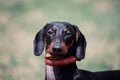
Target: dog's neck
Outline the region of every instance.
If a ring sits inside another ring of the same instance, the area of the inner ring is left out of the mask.
[[[74,80],[74,79],[73,75],[75,71],[77,68],[76,63],[71,63],[73,64],[70,64],[62,66],[54,66],[46,65],[46,79],[44,80]]]

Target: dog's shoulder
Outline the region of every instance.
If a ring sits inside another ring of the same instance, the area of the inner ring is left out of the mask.
[[[74,80],[95,80],[92,78],[94,75],[95,74],[91,72],[86,70],[78,69],[74,72]]]
[[[80,70],[76,70],[74,74],[74,80],[119,80],[120,78],[120,70],[117,70],[105,71],[92,72],[85,70],[84,70],[78,69]]]

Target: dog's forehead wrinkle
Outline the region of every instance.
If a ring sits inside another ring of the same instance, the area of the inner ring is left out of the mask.
[[[51,24],[51,25],[47,31],[51,30],[56,32],[56,36],[61,35],[64,33],[62,32],[71,31],[69,32],[74,32],[74,28],[73,28],[72,24],[59,22],[54,22],[49,24]]]
[[[63,30],[64,30],[66,26],[60,23],[56,23],[58,24],[54,24],[53,27],[59,35],[60,34],[61,34]]]
[[[51,25],[52,23],[52,28],[56,28],[60,30],[63,29],[61,30],[66,29],[67,29],[73,26],[71,25],[73,24],[71,24],[64,22],[52,22]]]
[[[59,23],[52,25],[56,28],[61,29],[65,28],[65,25],[61,24],[62,23]]]

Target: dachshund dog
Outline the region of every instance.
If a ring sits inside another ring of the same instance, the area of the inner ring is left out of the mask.
[[[45,46],[45,71],[46,75],[45,76],[45,80],[120,80],[120,70],[112,71],[94,72],[92,72],[84,70],[80,70],[77,68],[76,61],[78,61],[82,60],[85,56],[86,44],[86,40],[84,36],[76,25],[71,24],[67,22],[60,22],[56,21],[54,22],[48,23],[36,34],[34,42],[34,54],[37,56],[41,55]]]

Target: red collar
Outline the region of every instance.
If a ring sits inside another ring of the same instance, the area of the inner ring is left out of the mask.
[[[70,57],[59,59],[53,59],[45,58],[45,62],[47,65],[54,66],[61,66],[69,64],[74,63],[78,60],[77,59],[75,56],[70,56]]]

